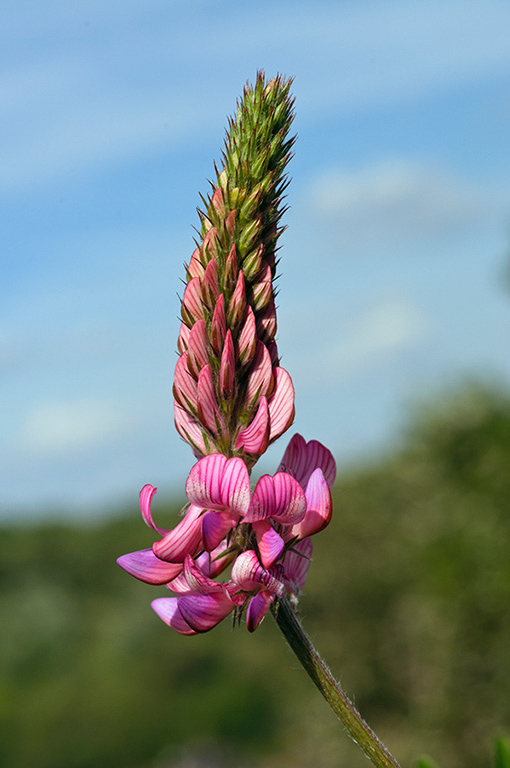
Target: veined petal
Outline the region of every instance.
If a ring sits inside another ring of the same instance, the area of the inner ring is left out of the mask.
[[[196,277],[202,278],[204,274],[205,270],[200,260],[200,252],[198,248],[196,248],[191,257],[189,265],[186,269],[189,279]]]
[[[206,453],[206,447],[202,431],[196,420],[176,402],[174,402],[174,419],[176,428],[181,438],[192,446],[194,454],[197,458]]]
[[[229,329],[226,334],[223,350],[221,356],[219,378],[220,394],[224,399],[228,399],[232,396],[234,389],[235,367],[235,354],[231,330]]]
[[[217,547],[227,534],[236,524],[239,518],[228,511],[211,511],[205,513],[202,518],[202,536],[204,547],[207,552],[211,552]]]
[[[268,569],[274,564],[281,554],[284,548],[284,541],[271,524],[269,520],[262,520],[252,524],[256,534],[258,547],[263,566]]]
[[[331,488],[336,475],[336,463],[330,451],[318,441],[312,440],[307,443],[300,434],[294,434],[286,449],[278,470],[290,473],[305,488],[312,473],[316,468],[321,468],[326,481]]]
[[[252,308],[248,306],[243,326],[237,342],[237,349],[240,363],[244,366],[249,364],[252,360],[255,353],[257,341],[256,326],[255,317]]]
[[[177,347],[180,354],[187,351],[190,329],[184,322],[181,322],[180,330],[178,338]]]
[[[216,302],[211,323],[211,328],[210,332],[211,344],[217,356],[221,352],[226,333],[225,303],[223,294],[220,294]]]
[[[269,475],[262,476],[257,483],[254,490],[249,510],[244,519],[245,522],[254,522],[258,520],[263,520],[270,517],[286,525],[291,525],[298,522],[304,518],[306,510],[306,504],[305,493],[297,481],[289,474],[280,472],[273,477]]]
[[[224,540],[214,549],[210,552],[205,552],[199,555],[197,562],[205,573],[212,578],[215,578],[224,571],[226,567],[232,563],[236,556],[236,552],[229,550],[226,540]]]
[[[300,591],[304,586],[306,580],[311,558],[313,548],[311,538],[308,537],[297,542],[294,546],[292,550],[288,550],[284,557],[283,564],[286,582],[288,581],[291,587],[291,591],[295,593]]]
[[[174,579],[182,570],[182,564],[177,564],[165,562],[154,555],[152,549],[146,549],[123,555],[116,560],[119,566],[132,575],[142,581],[150,584],[159,585],[166,584]]]
[[[154,543],[153,547],[153,551],[156,556],[171,563],[183,563],[184,559],[187,554],[196,555],[202,544],[201,537],[201,519],[202,509],[192,504],[183,519],[163,538],[159,541]]]
[[[248,550],[241,553],[237,558],[232,567],[231,574],[232,581],[241,589],[245,591],[250,591],[257,590],[263,587],[270,592],[279,596],[283,595],[283,578],[280,574],[279,569],[275,568],[270,571],[261,565],[254,550]]]
[[[197,382],[189,372],[188,365],[188,353],[184,352],[179,358],[175,367],[173,391],[174,397],[180,406],[188,410],[196,412],[197,406]]]
[[[320,531],[327,526],[330,521],[332,514],[332,502],[331,493],[328,485],[325,480],[321,469],[317,468],[311,475],[306,487],[306,513],[302,521],[291,527],[290,536],[296,536],[301,539],[314,534]]]
[[[274,386],[273,373],[270,356],[266,346],[262,342],[258,341],[257,343],[255,356],[250,368],[245,398],[245,402],[248,408],[255,404],[260,396],[264,395],[269,396],[272,391]]]
[[[168,529],[164,529],[156,526],[153,520],[151,510],[151,502],[154,495],[156,494],[157,488],[147,483],[141,490],[139,496],[141,513],[144,521],[151,529],[163,536],[169,532]]]
[[[265,616],[275,598],[275,595],[265,590],[261,590],[251,599],[247,611],[246,621],[248,631],[253,632],[258,627]]]
[[[220,510],[227,509],[239,515],[244,514],[248,508],[250,496],[250,487],[248,471],[242,459],[235,457],[227,460],[223,454],[211,454],[203,458],[193,466],[186,482],[186,494],[189,500],[203,508]]]
[[[190,588],[195,593],[206,594],[224,591],[222,584],[215,582],[204,573],[191,556],[187,555],[184,561],[184,577]]]
[[[256,484],[248,511],[242,522],[251,522],[251,523],[269,518],[274,511],[276,506],[273,477],[267,474],[259,478]]]
[[[194,277],[188,282],[184,291],[182,305],[182,316],[184,321],[190,325],[199,320],[204,318],[204,308],[202,300],[202,296],[201,281],[199,277]]]
[[[225,465],[221,482],[221,497],[226,508],[239,515],[244,515],[248,509],[251,495],[250,482],[247,466],[242,459],[238,457],[228,459]]]
[[[182,616],[186,623],[196,632],[205,632],[210,630],[226,617],[234,608],[235,604],[223,590],[220,592],[216,592],[212,594],[201,594],[185,596],[179,598],[179,609]]]
[[[181,634],[186,635],[193,635],[197,634],[184,619],[179,608],[179,602],[180,598],[156,598],[151,604],[153,609],[160,618],[169,626]]]
[[[270,421],[270,442],[274,441],[289,428],[293,421],[295,413],[294,402],[294,389],[291,377],[285,369],[277,367],[273,370],[275,382],[273,393],[268,402]]]
[[[198,417],[214,436],[223,432],[224,425],[224,421],[219,409],[213,383],[211,366],[207,363],[200,371],[198,379],[197,395],[198,407]]]
[[[235,446],[237,450],[242,449],[247,453],[260,455],[267,449],[269,441],[269,411],[266,397],[262,396],[255,416],[249,425],[240,431],[236,439]]]
[[[202,368],[209,363],[208,339],[206,325],[204,320],[198,320],[192,327],[188,341],[188,353],[187,362],[189,373],[197,379]]]

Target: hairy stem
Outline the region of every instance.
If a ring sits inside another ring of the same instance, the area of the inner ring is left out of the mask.
[[[398,763],[364,720],[333,676],[328,668],[317,652],[302,626],[289,599],[284,597],[279,600],[277,607],[273,612],[276,621],[287,641],[306,671],[354,740],[362,749],[377,768],[400,768]]]

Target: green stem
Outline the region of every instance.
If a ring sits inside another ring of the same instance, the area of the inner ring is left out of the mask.
[[[284,597],[279,600],[276,608],[273,612],[276,621],[287,641],[306,671],[354,740],[362,749],[377,768],[400,768],[398,763],[363,719],[353,704],[332,675],[330,671],[317,652],[302,626],[289,599]]]

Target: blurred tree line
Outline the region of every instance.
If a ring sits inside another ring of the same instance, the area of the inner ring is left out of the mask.
[[[254,635],[231,627],[228,620],[208,634],[186,639],[169,630],[152,612],[149,601],[166,590],[141,584],[116,567],[117,555],[151,545],[153,538],[134,507],[122,517],[87,526],[61,523],[5,527],[0,533],[0,765],[7,768],[208,768],[233,765],[250,768],[366,767],[366,759],[349,739],[284,644],[275,623],[268,617]],[[419,754],[430,753],[442,768],[489,768],[492,739],[510,732],[510,396],[469,385],[430,408],[422,409],[393,453],[357,470],[339,471],[332,524],[314,542],[314,561],[300,606],[305,627],[348,693],[403,766],[411,766]],[[177,513],[176,504],[164,505],[158,497],[157,519],[169,528]]]

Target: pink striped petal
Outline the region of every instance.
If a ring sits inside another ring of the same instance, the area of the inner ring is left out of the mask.
[[[231,328],[235,328],[244,318],[246,310],[246,292],[244,275],[241,269],[238,275],[236,286],[232,295],[228,315],[228,323]]]
[[[276,596],[265,590],[261,590],[251,599],[247,611],[246,621],[248,631],[253,632],[258,627],[268,611]]]
[[[164,529],[157,526],[154,523],[151,511],[151,502],[154,495],[156,494],[157,488],[147,483],[140,491],[139,498],[141,513],[144,521],[148,527],[163,536],[169,532],[168,529]]]
[[[182,564],[177,564],[165,562],[154,555],[152,549],[147,549],[130,553],[122,556],[117,559],[119,566],[132,575],[144,582],[156,585],[166,584],[174,579],[182,570]]]
[[[255,353],[257,341],[256,326],[255,317],[252,308],[248,305],[246,316],[237,344],[239,361],[244,366],[249,364],[252,360]]]
[[[268,446],[269,438],[269,412],[266,396],[261,396],[256,415],[249,425],[240,431],[236,439],[235,446],[237,450],[242,449],[247,453],[257,455],[264,453]]]
[[[211,323],[210,337],[212,346],[217,356],[222,350],[227,328],[226,329],[225,306],[224,295],[220,294],[216,302]]]
[[[243,518],[243,522],[251,522],[251,523],[269,518],[275,510],[275,497],[273,477],[267,474],[260,477],[256,484],[252,497],[248,512]]]
[[[249,476],[247,466],[241,458],[235,457],[228,460],[225,465],[223,475],[221,482],[221,496],[224,504],[230,511],[239,515],[244,515],[249,508],[251,492]]]
[[[285,574],[285,580],[289,582],[292,592],[297,593],[304,587],[306,580],[311,558],[313,548],[311,538],[308,537],[294,544],[292,550],[288,550],[284,558],[283,563]]]
[[[180,406],[175,401],[174,406],[174,415],[175,425],[178,432],[182,439],[191,445],[196,456],[198,458],[207,452],[206,444],[205,443],[203,433],[197,421]]]
[[[239,518],[227,511],[211,511],[204,514],[202,518],[202,537],[205,550],[211,552],[218,546],[232,528],[236,525]]]
[[[249,510],[243,522],[253,522],[271,517],[286,525],[291,525],[300,521],[304,518],[306,511],[306,504],[305,493],[297,481],[289,474],[280,472],[273,477],[269,475],[262,476],[257,483],[254,490]]]
[[[271,524],[269,520],[262,520],[252,524],[256,534],[258,547],[262,563],[265,568],[270,568],[280,556],[284,547],[284,541]]]
[[[276,311],[274,299],[271,297],[267,305],[262,312],[258,315],[256,324],[257,336],[264,344],[268,345],[274,338],[277,328]]]
[[[263,395],[269,396],[272,391],[274,386],[273,373],[270,356],[266,346],[258,340],[257,344],[255,356],[250,368],[245,398],[245,403],[248,408],[253,406],[258,400]]]
[[[198,248],[196,248],[191,257],[189,265],[187,268],[187,272],[190,279],[194,277],[202,278],[204,274],[205,270],[200,260],[200,252]]]
[[[254,550],[247,550],[238,556],[232,567],[231,574],[232,581],[241,589],[245,591],[250,591],[257,590],[263,587],[270,592],[279,596],[283,595],[283,576],[278,568],[266,569],[260,563]]]
[[[255,311],[259,311],[267,305],[272,295],[272,272],[270,266],[266,260],[262,260],[262,264],[261,273],[253,286],[253,304]]]
[[[229,329],[226,334],[225,341],[221,357],[219,377],[220,393],[224,399],[229,399],[232,395],[234,390],[235,368],[235,354],[231,330]]]
[[[182,316],[184,321],[190,325],[199,320],[204,318],[204,308],[202,300],[202,296],[201,281],[199,277],[193,277],[187,284],[183,295],[182,306]]]
[[[160,618],[169,626],[181,634],[186,635],[193,635],[197,634],[184,619],[179,608],[179,598],[156,598],[151,604],[153,609]]]
[[[214,388],[211,366],[207,364],[201,370],[198,379],[197,395],[198,407],[198,417],[202,423],[206,426],[213,435],[217,436],[223,432],[225,427],[223,418],[219,409]]]
[[[192,376],[197,380],[201,369],[209,363],[209,346],[206,325],[204,320],[199,320],[193,326],[191,330],[188,342],[188,355],[187,359],[188,369]]]
[[[335,480],[336,472],[336,463],[330,451],[318,441],[312,440],[307,443],[300,434],[295,434],[292,438],[287,447],[278,470],[288,472],[305,488],[310,476],[315,469],[321,468],[326,481],[330,488]]]
[[[180,328],[177,345],[178,350],[180,354],[187,351],[190,329],[184,322],[182,322]]]
[[[331,493],[328,485],[323,476],[321,468],[317,468],[312,474],[307,484],[305,493],[307,507],[306,514],[303,520],[297,524],[292,526],[290,533],[291,536],[296,536],[301,539],[319,532],[329,524],[332,514],[332,502]]]
[[[153,550],[155,555],[163,560],[173,563],[182,563],[187,554],[196,555],[202,544],[201,537],[201,520],[202,508],[191,505],[184,518],[161,540],[153,544]]]
[[[210,309],[214,307],[219,294],[218,275],[218,262],[214,257],[207,265],[202,282],[202,289],[204,300]],[[216,228],[213,228],[207,233],[206,238],[210,236],[212,232],[217,233]]]
[[[184,564],[184,576],[192,592],[196,593],[205,594],[224,591],[223,585],[214,581],[206,575],[189,554],[185,559]]]
[[[197,406],[197,381],[189,374],[188,361],[188,353],[184,352],[179,358],[175,367],[173,391],[174,397],[180,406],[191,412],[196,412]]]
[[[179,598],[179,609],[182,616],[185,621],[191,628],[197,632],[205,632],[210,630],[226,617],[234,609],[235,604],[224,591],[211,594],[201,594],[186,596]]]
[[[227,509],[239,515],[243,515],[249,506],[250,492],[250,487],[248,471],[246,466],[240,458],[232,458],[228,460],[221,454],[211,454],[198,461],[191,470],[186,483],[186,495],[191,502],[204,508],[220,510]]]
[[[294,389],[291,377],[285,369],[278,367],[273,370],[275,382],[274,391],[268,402],[270,421],[270,442],[274,441],[289,428],[293,421],[295,413],[294,400]]]

